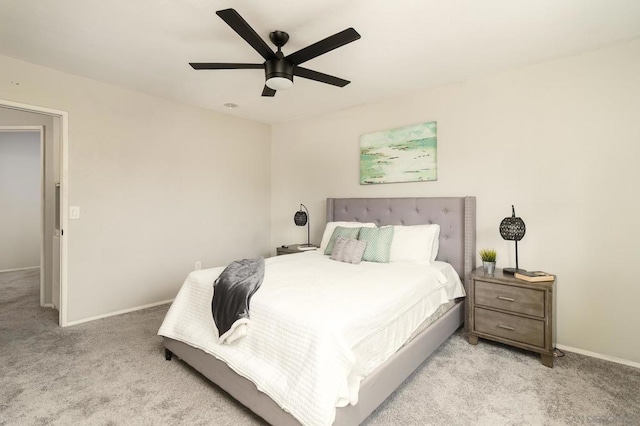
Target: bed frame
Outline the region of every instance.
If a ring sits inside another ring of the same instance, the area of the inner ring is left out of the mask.
[[[466,289],[470,273],[475,267],[475,197],[440,197],[432,198],[327,198],[327,221],[346,221],[373,222],[379,225],[400,225],[439,224],[441,228],[437,260],[448,262],[453,266],[463,280]],[[420,365],[452,334],[464,323],[464,302],[459,302],[431,325],[360,382],[359,401],[356,405],[337,408],[334,425],[358,425],[365,419]],[[252,382],[236,373],[222,361],[200,350],[178,341],[164,337],[165,357],[168,361],[175,354],[233,397],[272,425],[301,425],[296,419],[282,409],[264,393],[260,392]]]

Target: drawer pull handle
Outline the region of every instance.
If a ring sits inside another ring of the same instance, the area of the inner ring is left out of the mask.
[[[504,301],[514,302],[515,300],[515,299],[503,296],[498,296],[497,298]]]
[[[512,331],[515,331],[515,328],[513,327],[508,326],[500,324],[498,324],[497,327],[500,328]]]

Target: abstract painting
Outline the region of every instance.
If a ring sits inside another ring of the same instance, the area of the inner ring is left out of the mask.
[[[360,141],[360,184],[368,184],[402,182],[433,181],[437,180],[437,132],[436,121],[362,135]]]

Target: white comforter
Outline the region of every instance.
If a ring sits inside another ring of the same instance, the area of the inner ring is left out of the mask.
[[[438,307],[454,298],[464,296],[464,290],[459,278],[451,266],[438,261],[430,266],[396,262],[385,264],[366,262],[356,265],[334,261],[315,251],[300,254],[274,257],[265,260],[266,270],[263,284],[251,300],[251,320],[247,336],[229,345],[219,345],[211,311],[214,281],[224,268],[209,269],[190,273],[172,305],[158,333],[201,349],[224,361],[235,371],[255,383],[258,388],[305,425],[330,425],[335,420],[335,407],[357,403],[360,381],[402,346],[419,324],[436,311]]]

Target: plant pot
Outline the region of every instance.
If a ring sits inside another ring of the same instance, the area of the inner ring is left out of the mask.
[[[483,261],[483,269],[485,274],[489,275],[493,275],[495,271],[496,262],[493,262]]]

